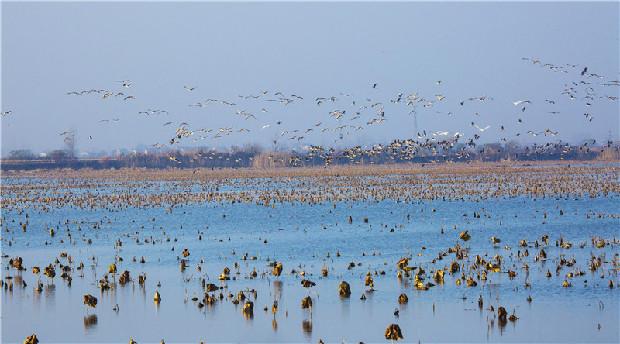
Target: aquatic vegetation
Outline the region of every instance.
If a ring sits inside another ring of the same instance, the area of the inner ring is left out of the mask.
[[[350,285],[346,281],[342,281],[339,286],[338,291],[340,296],[346,298],[350,297],[351,293]]]
[[[53,279],[56,275],[56,272],[54,267],[50,263],[50,265],[44,268],[44,274],[49,278],[53,280]]]
[[[398,299],[398,303],[400,304],[404,304],[408,303],[408,296],[405,294],[403,293],[399,295]]]
[[[312,308],[312,306],[313,302],[311,297],[309,296],[307,296],[302,299],[301,304],[302,309]]]
[[[396,324],[391,324],[386,328],[385,333],[385,338],[391,340],[397,340],[402,339],[404,338],[401,331],[400,326]]]
[[[89,294],[85,294],[84,296],[83,294],[83,304],[89,306],[87,307],[95,308],[97,304],[98,301],[97,298]]]
[[[253,311],[254,303],[251,301],[247,300],[244,304],[242,310],[244,315],[251,317],[253,316]]]
[[[365,286],[370,286],[371,288],[374,287],[374,281],[370,272],[368,272],[365,277],[364,282]]]
[[[24,339],[23,344],[38,344],[39,342],[38,338],[37,338],[36,334],[32,334]]]
[[[309,288],[312,287],[316,285],[316,283],[306,279],[304,279],[301,281],[301,285],[305,288]]]
[[[459,238],[464,241],[467,241],[471,239],[471,235],[467,232],[469,231],[464,231],[459,233]]]
[[[120,302],[125,316],[144,300],[160,304],[164,290],[168,301],[190,303],[182,315],[192,317],[194,313],[218,320],[232,308],[248,320],[268,316],[273,330],[282,333],[292,308],[304,310],[301,331],[311,339],[312,317],[322,319],[331,312],[338,315],[329,299],[339,297],[324,291],[337,285],[343,311],[355,309],[353,317],[372,315],[373,321],[384,316],[410,322],[409,296],[414,292],[416,312],[431,312],[440,319],[443,312],[442,298],[462,298],[462,311],[490,309],[490,313],[480,318],[503,331],[507,321],[519,331],[529,326],[531,310],[521,306],[571,298],[572,292],[583,296],[594,290],[607,303],[616,286],[620,241],[600,230],[574,235],[575,226],[557,230],[555,220],[590,216],[592,224],[615,220],[615,213],[575,209],[589,200],[578,193],[555,208],[553,199],[566,196],[563,182],[583,190],[596,190],[612,169],[576,167],[576,173],[553,168],[550,172],[535,166],[506,166],[489,168],[494,173],[459,165],[454,171],[433,165],[427,174],[390,174],[386,171],[370,176],[354,168],[338,176],[331,171],[278,171],[270,178],[229,179],[216,171],[199,181],[181,171],[144,172],[152,179],[139,180],[136,175],[121,176],[113,172],[90,171],[92,178],[71,183],[55,178],[56,184],[36,179],[32,184],[0,186],[2,192],[12,195],[1,207],[10,214],[2,219],[3,241],[11,254],[2,258],[7,274],[0,285],[11,302],[18,300],[13,294],[26,289],[26,278],[33,278],[33,299],[60,300],[73,281],[79,295],[99,287],[100,297],[86,294],[82,300],[87,309],[98,307],[118,315]],[[83,316],[85,330],[93,332],[117,320],[104,314]],[[504,172],[516,185],[508,196],[491,187]],[[26,244],[47,248],[48,256],[32,260]],[[247,213],[249,219],[267,218],[257,231],[238,217]],[[57,272],[65,283],[44,285],[37,279],[42,272],[52,282]],[[384,336],[391,340],[403,339],[399,328],[389,326]],[[26,260],[41,265],[29,267],[34,275],[22,276]],[[62,212],[79,215],[52,221],[46,220]],[[28,215],[31,222],[26,235],[19,224]],[[503,209],[524,203],[538,208]],[[155,307],[159,315],[167,314],[172,307]],[[224,319],[237,327],[242,318]],[[352,287],[359,286],[357,298],[351,299]],[[54,238],[46,235],[51,223],[54,227]],[[499,302],[510,305],[511,313],[495,303]],[[255,303],[265,312],[253,313]],[[471,183],[462,189],[457,180]],[[21,203],[13,203],[12,197],[21,198]],[[142,194],[126,190],[149,190]],[[34,238],[27,243],[23,235]]]
[[[23,260],[21,257],[17,257],[9,260],[9,265],[15,269],[17,270],[21,270],[24,269],[22,265],[23,264]]]
[[[119,284],[124,285],[130,281],[130,272],[126,270],[119,276]]]
[[[433,279],[438,283],[440,284],[444,283],[444,275],[445,271],[443,270],[436,270],[433,275]]]
[[[501,306],[499,307],[498,308],[497,315],[500,322],[505,322],[507,318],[507,312],[505,308]]]
[[[272,270],[272,274],[277,277],[281,275],[283,268],[283,266],[281,262],[275,262]]]

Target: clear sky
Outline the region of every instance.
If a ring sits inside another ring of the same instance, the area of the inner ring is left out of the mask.
[[[283,146],[293,147],[304,144],[366,144],[416,136],[414,117],[404,103],[390,103],[401,91],[404,97],[414,92],[426,99],[417,106],[417,130],[460,132],[468,137],[478,132],[485,143],[506,138],[524,142],[567,141],[576,142],[586,138],[618,139],[619,113],[617,98],[620,87],[600,84],[619,79],[619,3],[562,2],[548,3],[320,3],[32,3],[2,2],[2,111],[12,111],[2,117],[2,155],[24,148],[39,152],[62,147],[61,131],[76,130],[80,151],[96,151],[168,142],[181,122],[195,134],[180,144],[222,147],[234,144],[259,143],[267,147],[276,137]],[[102,99],[102,94],[66,95],[67,92],[102,88],[136,97],[125,101],[123,96]],[[368,126],[377,109],[362,109],[359,120],[354,118],[360,106],[383,102],[385,122]],[[278,90],[289,100],[292,94],[303,96],[288,105],[264,100],[277,98]],[[203,108],[187,106],[209,98],[234,102],[234,106],[211,102]],[[575,86],[576,100],[561,92],[573,81],[592,83]],[[233,134],[220,138],[212,138],[221,127],[233,127]],[[316,105],[313,98],[333,96],[339,100]],[[485,102],[473,101],[460,105],[461,100],[481,96],[493,97]],[[148,109],[162,109],[170,112],[149,115],[137,114]],[[339,121],[329,115],[332,110],[347,110]],[[556,136],[530,135],[547,129],[560,133]],[[241,99],[238,95],[259,95],[264,90],[269,92],[258,99]],[[525,110],[511,102],[531,99]],[[568,73],[550,70],[545,63],[563,67]],[[199,128],[215,129],[200,140]],[[362,130],[333,128],[343,125],[363,126]],[[583,68],[604,78],[579,75]],[[237,112],[252,113],[257,119],[246,119]],[[542,62],[535,64],[521,57],[536,57]],[[122,87],[120,80],[131,80],[131,88]],[[480,133],[471,122],[490,129]],[[428,101],[434,102],[431,108],[422,107]],[[593,92],[593,101],[583,98]],[[309,127],[317,129],[302,136]],[[251,132],[235,132],[244,127]],[[196,87],[190,92],[184,86]],[[344,132],[343,139],[333,143]]]

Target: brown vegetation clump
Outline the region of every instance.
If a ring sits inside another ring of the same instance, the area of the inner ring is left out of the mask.
[[[97,304],[97,298],[89,294],[85,294],[83,297],[83,303],[88,306],[92,308],[95,308]]]
[[[620,172],[620,168],[614,165],[597,165],[585,163],[567,169],[564,162],[543,163],[521,164],[488,163],[419,165],[411,164],[372,166],[335,166],[327,168],[243,169],[194,170],[173,169],[167,170],[134,169],[112,170],[59,170],[7,171],[2,179],[36,177],[35,181],[26,185],[7,183],[0,184],[0,191],[4,197],[1,207],[8,210],[17,209],[25,202],[36,208],[42,208],[71,206],[87,209],[121,206],[150,207],[204,203],[247,203],[267,205],[291,202],[314,204],[323,202],[354,201],[366,200],[370,197],[377,201],[386,200],[404,201],[445,199],[450,200],[481,200],[490,198],[525,196],[532,197],[605,195],[620,192],[620,186],[616,177]],[[253,187],[244,192],[225,192],[222,187],[230,184],[231,179],[235,179],[235,186],[261,186],[267,183],[285,183],[293,180],[312,186],[303,189],[293,188],[288,189]],[[122,194],[98,192],[105,188],[116,187],[120,189],[154,187],[158,181],[171,181],[170,189],[146,193],[136,192]],[[188,187],[200,183],[200,190],[187,192]],[[58,191],[49,196],[48,190]],[[86,192],[73,192],[80,189]]]
[[[402,293],[398,298],[398,303],[400,304],[404,304],[408,303],[408,296],[404,293]]]
[[[22,257],[17,257],[9,260],[9,265],[16,269],[16,270],[20,270],[24,269],[22,265],[23,264],[23,260]]]
[[[386,328],[385,333],[385,338],[389,340],[397,340],[402,339],[404,338],[400,329],[399,325],[395,324],[391,324]]]
[[[248,316],[252,316],[253,314],[253,306],[254,306],[253,302],[248,300],[249,301],[245,301],[242,311],[243,311],[244,315]]]
[[[301,285],[305,288],[309,288],[312,287],[316,285],[316,283],[306,279],[304,279],[301,281]]]
[[[280,262],[276,262],[272,270],[272,274],[277,277],[281,275],[283,268],[283,264]]]
[[[37,338],[36,334],[33,334],[29,336],[24,339],[23,344],[38,344],[39,342],[38,338]]]
[[[500,322],[505,322],[507,319],[507,312],[505,308],[501,306],[499,307],[498,308],[498,318]]]
[[[346,298],[350,297],[351,293],[350,285],[345,281],[342,281],[339,286],[339,295]]]
[[[129,271],[126,270],[120,275],[119,280],[119,284],[124,285],[130,281],[130,275]]]
[[[307,296],[302,299],[301,304],[302,309],[312,308],[313,301],[312,300],[310,296]]]

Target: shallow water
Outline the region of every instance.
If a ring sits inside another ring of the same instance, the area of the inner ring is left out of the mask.
[[[3,210],[2,253],[10,257],[21,256],[28,271],[5,270],[9,258],[3,258],[2,277],[22,275],[28,286],[2,291],[2,342],[20,342],[32,332],[43,342],[126,342],[131,336],[139,342],[196,342],[203,340],[210,342],[290,342],[345,341],[384,342],[384,330],[391,323],[400,324],[406,342],[620,342],[619,289],[606,286],[611,278],[617,286],[620,278],[610,265],[619,249],[616,244],[597,249],[590,244],[590,237],[617,238],[619,233],[618,194],[602,198],[504,198],[481,201],[425,201],[406,203],[390,201],[344,202],[312,205],[289,202],[271,207],[249,204],[211,203],[178,206],[170,211],[166,208],[129,208],[111,211],[103,209],[51,208],[46,212],[26,209],[22,214],[15,210]],[[454,284],[460,274],[445,276],[445,282],[425,291],[416,291],[411,281],[397,279],[396,261],[403,256],[413,256],[410,265],[423,267],[427,272],[451,264],[453,254],[434,264],[430,263],[439,253],[456,244],[461,230],[468,230],[473,239],[463,244],[470,249],[469,263],[477,253],[489,260],[498,253],[505,257],[503,266],[519,273],[512,281],[505,273],[489,273],[488,280],[470,288]],[[258,291],[252,319],[243,317],[241,307],[227,300],[199,309],[190,297],[202,298],[200,279],[204,277],[209,282],[228,287],[224,294],[249,289]],[[47,266],[64,251],[86,266],[82,277],[74,269],[71,287],[58,276],[52,281],[41,275],[44,292],[34,292],[37,277],[30,270],[31,266]],[[96,285],[117,253],[125,260],[117,264],[118,271],[129,270],[134,280],[141,271],[148,275],[144,288],[136,282],[101,292]],[[530,256],[517,260],[518,241],[525,238],[531,243],[547,233],[550,237],[547,262],[533,262],[538,249],[529,247]],[[494,313],[486,308],[502,306],[520,318],[501,327]],[[359,300],[366,289],[363,278],[367,272],[385,271],[385,275],[374,275],[375,292],[366,292],[367,300]],[[607,262],[602,270],[590,272],[587,264],[591,254],[604,254]],[[576,259],[577,265],[554,274],[559,255]],[[348,300],[338,297],[338,283],[344,279],[351,284],[352,294]],[[269,259],[283,262],[285,272],[279,277],[270,276]],[[561,288],[565,274],[580,268],[586,275],[571,278],[572,288]],[[301,277],[290,270],[302,271],[318,285],[308,290],[300,286]],[[81,300],[86,292],[100,299],[96,309],[86,309]],[[181,273],[178,258],[184,248],[190,250],[189,267]],[[224,267],[230,267],[235,280],[221,282],[216,279]],[[301,299],[309,294],[314,300],[312,311],[300,309]],[[572,249],[562,249],[553,244],[561,237],[573,243]],[[396,300],[402,291],[409,296],[409,304],[399,305]],[[28,232],[22,232],[19,222],[25,220],[25,213],[29,214]],[[280,302],[275,319],[270,311],[274,298]],[[153,301],[154,290],[159,290],[163,299],[158,306]],[[494,247],[488,238],[498,236],[503,242]],[[321,277],[322,266],[330,267],[329,277]],[[255,267],[259,274],[254,280],[247,277]],[[483,295],[484,309],[478,309],[478,296]],[[115,250],[114,242],[120,238],[124,245]],[[258,259],[241,260],[245,253]],[[346,269],[351,261],[361,265]],[[58,232],[50,238],[50,226]],[[532,288],[523,287],[526,277]],[[92,223],[100,223],[100,228],[92,229]],[[521,266],[529,264],[529,275]],[[548,268],[554,276],[544,277]],[[203,258],[202,271],[196,269]],[[398,307],[399,317],[392,315]],[[115,303],[121,310],[113,311]]]

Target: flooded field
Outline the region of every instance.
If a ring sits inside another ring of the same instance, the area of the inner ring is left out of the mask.
[[[34,333],[41,342],[158,342],[386,342],[388,325],[397,324],[404,342],[620,342],[620,277],[620,193],[618,164],[548,164],[532,165],[456,165],[281,170],[277,171],[167,170],[12,172],[2,176],[2,342],[20,342]]]

